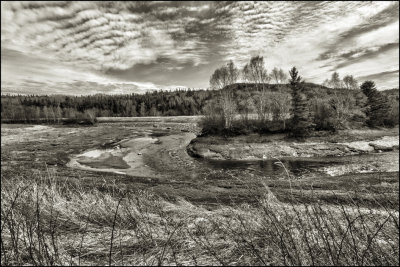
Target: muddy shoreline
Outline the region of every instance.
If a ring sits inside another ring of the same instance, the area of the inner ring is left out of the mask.
[[[300,158],[327,157],[339,157],[357,155],[372,153],[379,153],[399,150],[399,135],[395,136],[387,136],[375,137],[371,140],[362,140],[342,142],[333,141],[333,142],[318,140],[312,140],[304,142],[300,142],[283,140],[267,140],[267,142],[256,142],[250,138],[236,137],[230,138],[224,142],[219,142],[218,137],[199,137],[191,141],[187,148],[187,153],[194,157],[199,158],[218,160],[266,160],[279,158],[283,159]]]
[[[344,142],[340,142],[326,138],[307,140],[303,142],[288,140],[283,136],[264,136],[258,140],[249,136],[233,137],[227,140],[218,140],[222,137],[199,137],[193,132],[178,131],[165,128],[154,129],[142,131],[122,140],[105,145],[102,149],[94,147],[79,154],[71,155],[71,159],[67,166],[77,169],[92,171],[105,172],[145,178],[167,179],[183,175],[191,177],[198,177],[198,173],[207,169],[240,172],[251,170],[260,173],[267,172],[269,176],[279,176],[280,172],[273,166],[277,159],[281,160],[295,172],[299,169],[316,172],[312,175],[323,175],[336,176],[351,173],[391,172],[398,171],[398,136],[392,135],[395,131],[389,132],[385,131],[386,136],[380,136],[376,133],[365,140],[347,138],[343,138]],[[259,167],[255,162],[264,162]],[[224,166],[230,166],[227,170]]]
[[[288,169],[292,169],[296,180],[288,180],[283,168],[271,162],[259,160],[262,166],[258,166],[255,161],[249,165],[224,168],[220,166],[211,166],[208,160],[198,160],[188,154],[187,147],[197,142],[209,146],[218,144],[225,148],[229,144],[233,147],[255,143],[269,145],[285,141],[282,137],[269,135],[237,137],[233,139],[211,137],[205,143],[203,137],[196,137],[200,130],[192,123],[130,123],[102,123],[94,127],[51,126],[21,125],[3,125],[2,130],[2,176],[11,179],[17,174],[35,178],[52,173],[61,181],[73,183],[78,180],[88,188],[102,190],[106,185],[133,192],[147,190],[173,201],[183,198],[197,205],[202,205],[211,208],[221,205],[236,205],[240,203],[254,203],[254,197],[265,193],[264,186],[268,186],[279,201],[289,202],[294,200],[287,199],[288,191],[297,188],[302,190],[295,199],[307,202],[317,201],[312,196],[318,193],[325,203],[334,203],[337,199],[336,195],[356,194],[362,205],[373,206],[375,202],[370,201],[371,197],[382,200],[390,206],[398,206],[398,169],[391,168],[398,165],[398,150],[381,153],[366,153],[365,157],[354,156],[352,162],[345,162],[347,157],[339,157],[339,163],[331,166],[332,161],[311,163],[314,159],[309,157],[305,163],[298,156],[293,163],[283,161]],[[364,132],[351,132],[348,136],[338,135],[311,139],[306,142],[318,143],[322,140],[332,144],[360,141],[369,142],[380,139],[384,136],[398,136],[398,132],[386,129],[378,132],[371,132],[367,139]],[[83,158],[75,158],[88,168],[71,168],[68,164],[73,157],[84,154]],[[307,172],[297,174],[294,170],[299,166]],[[133,163],[134,168],[126,168],[125,162]],[[148,142],[144,147],[144,140],[139,138],[146,138]],[[344,204],[348,200],[342,198]],[[317,156],[316,161],[321,161]]]
[[[104,172],[112,172],[118,174],[124,174],[137,177],[160,178],[166,177],[165,172],[171,173],[173,171],[182,169],[182,162],[185,168],[191,164],[192,159],[186,154],[185,149],[189,142],[197,136],[193,133],[187,132],[168,131],[166,128],[161,131],[154,132],[150,130],[142,136],[132,136],[117,142],[112,142],[103,146],[103,148],[92,148],[75,155],[71,155],[70,160],[67,164],[68,167],[84,170]],[[112,164],[109,163],[112,158]]]

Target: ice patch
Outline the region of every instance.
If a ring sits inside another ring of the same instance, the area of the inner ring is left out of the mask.
[[[33,127],[29,127],[25,129],[27,130],[34,131],[45,130],[50,128],[52,127],[41,125],[34,125]]]
[[[79,157],[84,157],[97,158],[99,157],[104,153],[108,151],[101,150],[95,149],[97,150],[92,150],[79,155]]]
[[[392,147],[399,146],[399,137],[397,136],[386,136],[378,140],[369,143],[372,145],[374,145],[384,147]]]
[[[338,176],[350,173],[365,173],[386,172],[394,172],[399,171],[398,164],[395,163],[393,164],[382,163],[381,165],[361,164],[350,164],[338,166],[331,166],[322,168],[322,171],[331,176]]]
[[[373,141],[356,141],[352,142],[340,143],[341,144],[348,146],[347,147],[361,151],[367,152],[371,152],[375,150],[375,146],[386,148],[397,147],[399,146],[399,137],[397,136],[385,136],[380,139]]]
[[[363,141],[354,141],[356,142],[344,143],[341,144],[347,145],[350,148],[367,152],[373,151],[374,149],[373,147],[369,145],[369,142]]]

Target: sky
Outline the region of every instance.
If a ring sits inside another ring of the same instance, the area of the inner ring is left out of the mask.
[[[379,90],[399,87],[399,3],[395,1],[313,2],[283,2],[279,1],[269,2],[200,2],[157,1],[145,2],[86,2],[82,1],[30,2],[13,2],[1,1],[1,94],[63,94],[74,95],[104,93],[109,94],[141,93],[151,90],[182,88],[209,88],[209,79],[214,70],[231,60],[241,69],[254,55],[264,56],[265,66],[268,70],[277,67],[287,71],[293,66],[297,67],[301,76],[308,82],[321,83],[336,70],[340,76],[353,75],[360,81],[374,80]]]

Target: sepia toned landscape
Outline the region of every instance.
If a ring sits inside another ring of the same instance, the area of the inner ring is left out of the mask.
[[[12,2],[2,1],[1,183],[1,266],[35,265],[90,266],[115,265],[171,265],[175,266],[200,265],[356,265],[399,265],[399,101],[398,66],[399,2],[362,1],[358,2],[247,2],[83,2]],[[320,41],[313,34],[320,34]]]

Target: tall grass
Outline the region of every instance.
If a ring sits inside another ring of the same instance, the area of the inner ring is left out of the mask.
[[[377,209],[359,207],[355,201],[353,205],[327,205],[314,201],[310,203],[280,203],[266,186],[264,196],[258,199],[258,205],[221,206],[211,211],[181,199],[173,204],[147,191],[125,192],[112,185],[99,189],[85,189],[78,183],[61,182],[54,174],[49,173],[36,177],[2,177],[1,196],[1,265],[219,265],[399,265],[399,212],[385,208]]]

